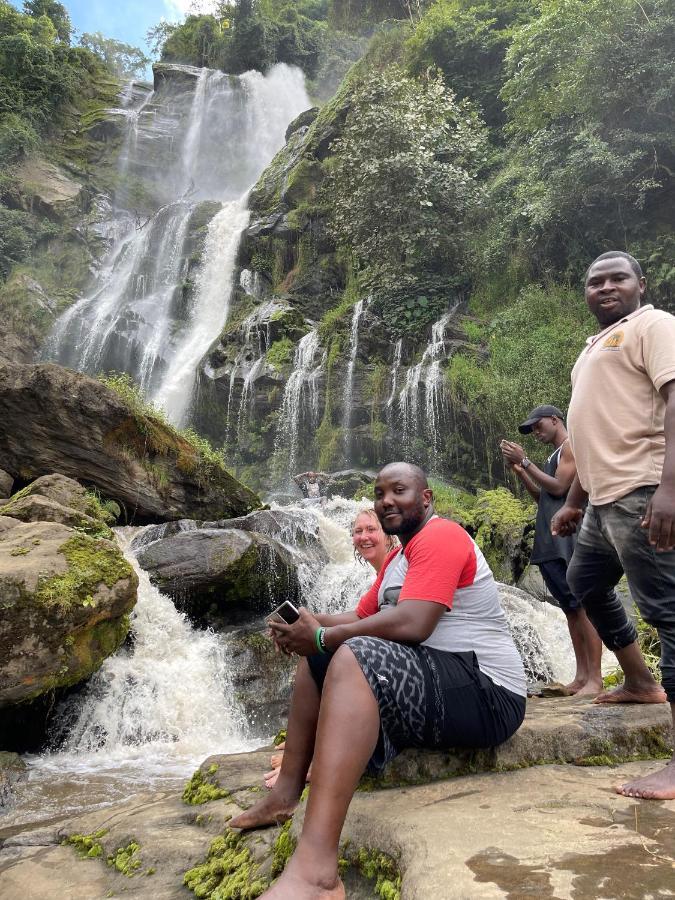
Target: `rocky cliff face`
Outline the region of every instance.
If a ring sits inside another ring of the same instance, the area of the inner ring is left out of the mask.
[[[293,472],[308,468],[335,469],[345,465],[371,467],[402,457],[413,459],[449,478],[461,471],[467,481],[482,480],[484,461],[473,445],[471,419],[466,409],[455,408],[445,391],[443,369],[456,348],[466,346],[458,297],[440,328],[426,329],[416,337],[399,340],[385,321],[368,308],[368,296],[360,296],[350,281],[348,262],[335,245],[329,227],[331,199],[325,187],[333,140],[339,135],[349,108],[350,92],[348,84],[321,110],[307,110],[288,127],[286,144],[256,184],[250,196],[251,221],[242,238],[230,320],[200,365],[193,418],[196,428],[225,447],[245,479],[261,488],[285,484]]]

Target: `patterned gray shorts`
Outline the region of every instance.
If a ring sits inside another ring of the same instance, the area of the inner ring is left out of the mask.
[[[462,747],[481,748],[495,746],[507,739],[521,724],[525,709],[525,699],[494,683],[479,669],[475,654],[445,652],[418,645],[411,646],[373,637],[354,637],[346,642],[363,672],[378,704],[380,716],[380,735],[368,767],[371,772],[377,773],[406,747],[423,747],[429,749],[442,749]],[[332,653],[307,657],[310,670],[320,689],[329,670]]]

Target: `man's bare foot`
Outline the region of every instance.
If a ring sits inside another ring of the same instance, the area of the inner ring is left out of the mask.
[[[272,825],[281,824],[291,818],[297,805],[297,799],[293,801],[278,797],[275,792],[266,796],[253,806],[232,819],[228,823],[228,827],[235,829],[246,830]]]
[[[343,882],[338,878],[335,887],[327,888],[308,882],[289,872],[284,872],[281,877],[261,896],[270,900],[345,900],[346,896]]]
[[[652,774],[615,787],[617,793],[630,797],[646,799],[656,799],[660,800],[675,799],[675,763],[671,762],[662,769]]]
[[[262,777],[266,788],[271,789],[273,788],[277,781],[280,773],[280,765],[273,768]],[[306,777],[306,782],[309,783],[311,779],[311,764]]]
[[[588,681],[575,691],[575,696],[595,696],[602,692],[603,687],[601,678],[597,680],[590,680]]]
[[[605,691],[601,693],[595,698],[594,702],[599,704],[604,703],[608,704],[615,703],[663,703],[667,702],[666,693],[660,685],[654,683],[654,685],[643,688],[631,688],[624,685],[620,685],[616,688],[610,691]]]

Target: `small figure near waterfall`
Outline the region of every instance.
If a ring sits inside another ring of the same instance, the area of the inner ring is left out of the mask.
[[[572,591],[581,601],[606,646],[614,651],[626,676],[622,686],[598,696],[595,702],[607,703],[634,702],[651,703],[670,702],[675,726],[675,316],[641,303],[647,286],[639,262],[623,251],[610,251],[599,256],[585,273],[585,298],[601,329],[588,339],[572,370],[572,394],[568,416],[569,436],[578,470],[564,506],[552,519],[553,535],[567,535],[580,527],[577,543],[568,571],[568,582]],[[661,665],[663,688],[655,682],[641,655],[635,630],[613,588],[625,572],[631,594],[645,620],[656,628],[661,642]],[[675,799],[675,760],[663,769],[615,788],[623,795],[648,799]]]
[[[310,499],[318,499],[323,496],[327,485],[329,476],[325,473],[309,471],[308,472],[300,473],[293,477],[293,481],[299,486],[305,498]]]
[[[516,443],[504,440],[499,444],[504,457],[537,504],[534,541],[530,562],[538,566],[547,588],[565,614],[576,661],[576,672],[573,681],[565,687],[571,694],[596,695],[602,690],[601,664],[602,644],[581,603],[571,592],[566,579],[567,567],[574,551],[575,535],[555,536],[551,534],[551,518],[563,505],[577,471],[562,413],[556,406],[542,405],[533,409],[518,429],[521,434],[533,433],[537,441],[554,447],[542,469],[530,461],[522,447]]]
[[[376,574],[380,572],[386,558],[394,548],[400,546],[397,538],[384,532],[374,509],[365,509],[358,513],[353,522],[351,532],[355,558],[361,562],[372,566]],[[264,775],[265,786],[270,790],[277,781],[283,757],[285,742],[277,746],[277,751],[271,758],[272,769]],[[307,774],[307,782],[311,778],[311,766]]]
[[[275,787],[258,803],[230,821],[233,828],[249,829],[289,819],[297,805],[313,755],[312,783],[303,828],[296,850],[278,881],[263,896],[269,898],[343,898],[346,894],[338,876],[338,849],[341,831],[355,788],[366,767],[376,774],[404,748],[494,747],[517,731],[525,714],[526,685],[524,669],[499,602],[496,582],[479,548],[459,525],[434,515],[433,494],[421,469],[406,463],[392,463],[380,470],[375,483],[375,510],[386,534],[398,535],[402,546],[389,554],[374,584],[350,613],[314,616],[304,608],[294,625],[272,624],[275,641],[282,651],[299,655],[282,767]]]

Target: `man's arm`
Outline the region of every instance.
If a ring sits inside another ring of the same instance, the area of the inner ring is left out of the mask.
[[[576,468],[573,455],[568,440],[563,445],[555,476],[549,476],[532,462],[525,471],[535,484],[555,497],[562,497],[568,492],[576,474]],[[526,456],[522,447],[514,442],[505,441],[502,448],[503,456],[512,464],[521,465],[522,461]]]
[[[324,622],[325,618],[340,618],[324,616],[315,617],[304,608],[300,610],[300,617],[292,626],[274,622],[270,625],[276,645],[286,653],[297,653],[301,655],[310,655],[317,652],[316,633],[318,625],[327,625],[324,635],[325,646],[329,650],[335,650],[350,637],[363,636],[377,637],[408,644],[419,644],[431,634],[447,606],[439,602],[418,600],[404,600],[393,607],[389,607],[365,618],[333,624]]]
[[[564,505],[551,519],[551,533],[555,536],[569,536],[575,532],[583,517],[583,510],[588,499],[588,495],[581,485],[577,474],[575,475]]]
[[[318,623],[323,626],[331,626],[356,622],[361,621],[355,610],[351,610],[342,613],[334,614],[317,614],[315,617]]]
[[[660,392],[666,404],[664,424],[665,440],[665,456],[661,482],[648,506],[642,526],[649,529],[649,543],[660,552],[675,549],[675,380],[671,380],[661,387]]]
[[[539,503],[539,500],[541,491],[537,484],[527,476],[527,471],[518,464],[512,464],[511,467],[512,470],[520,480],[536,503]]]

